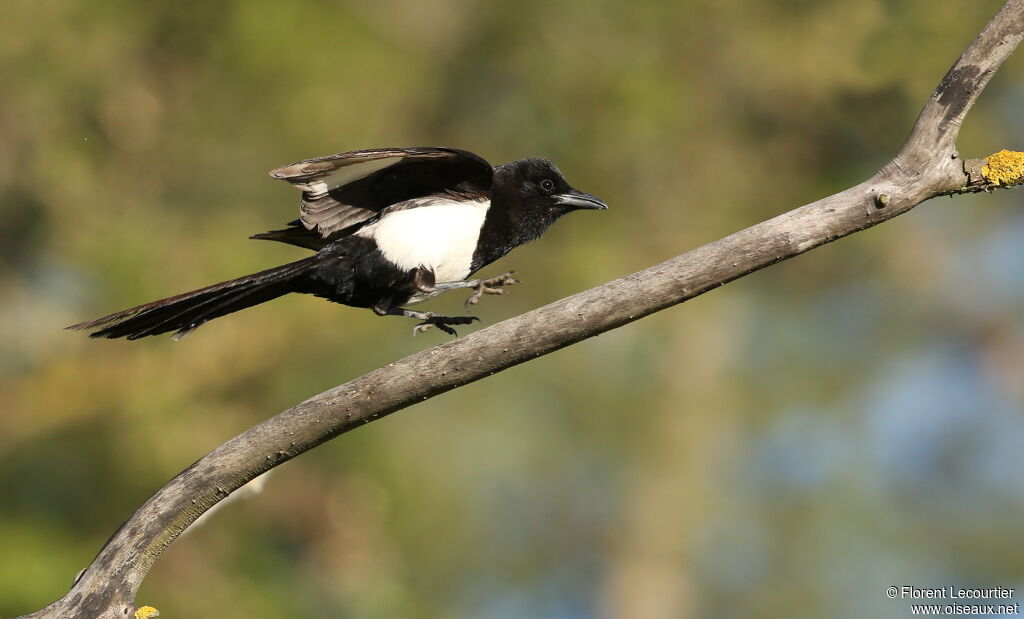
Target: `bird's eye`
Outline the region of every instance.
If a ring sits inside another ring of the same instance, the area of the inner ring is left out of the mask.
[[[550,179],[543,179],[540,184],[541,189],[546,193],[552,192],[554,188],[554,182]]]

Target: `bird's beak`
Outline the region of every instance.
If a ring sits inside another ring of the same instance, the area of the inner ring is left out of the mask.
[[[572,189],[568,193],[554,195],[557,203],[573,209],[608,210],[608,205],[600,199],[592,195]]]

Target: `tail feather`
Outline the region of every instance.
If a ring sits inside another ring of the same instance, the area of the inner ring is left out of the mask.
[[[180,339],[207,321],[278,297],[298,290],[296,280],[315,266],[315,255],[303,260],[131,308],[96,319],[66,327],[73,330],[96,330],[89,335],[94,338],[116,338],[125,337],[130,340],[152,335],[175,331],[174,339]]]
[[[248,238],[255,239],[276,241],[318,251],[328,244],[331,239],[322,237],[319,233],[314,230],[308,230],[301,226],[293,226],[283,229],[270,231],[253,235]]]

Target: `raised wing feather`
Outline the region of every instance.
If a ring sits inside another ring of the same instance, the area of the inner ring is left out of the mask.
[[[350,233],[388,207],[398,203],[438,194],[484,195],[489,191],[493,169],[487,161],[470,152],[446,148],[420,147],[416,148],[392,148],[356,151],[312,159],[280,167],[270,172],[271,176],[287,181],[302,191],[301,214],[299,221],[306,230],[314,231],[323,239],[340,237]],[[281,236],[266,234],[253,237],[292,242]]]

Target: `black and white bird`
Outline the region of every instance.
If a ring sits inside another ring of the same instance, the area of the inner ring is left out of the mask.
[[[539,238],[560,216],[575,210],[608,208],[599,198],[572,188],[555,165],[546,159],[523,159],[494,167],[474,153],[450,148],[422,147],[354,151],[304,161],[274,169],[270,174],[302,190],[301,217],[284,228],[250,237],[283,242],[317,251],[314,255],[288,264],[132,308],[67,328],[92,331],[91,337],[133,339],[175,331],[174,340],[184,336],[207,321],[291,293],[310,294],[349,306],[370,308],[379,315],[407,316],[421,321],[414,332],[435,327],[454,336],[453,325],[469,324],[475,316],[445,316],[403,308],[448,290],[463,288],[474,290],[466,305],[474,303],[484,294],[502,294],[502,286],[518,282],[508,273],[489,279],[466,279],[520,245]]]

